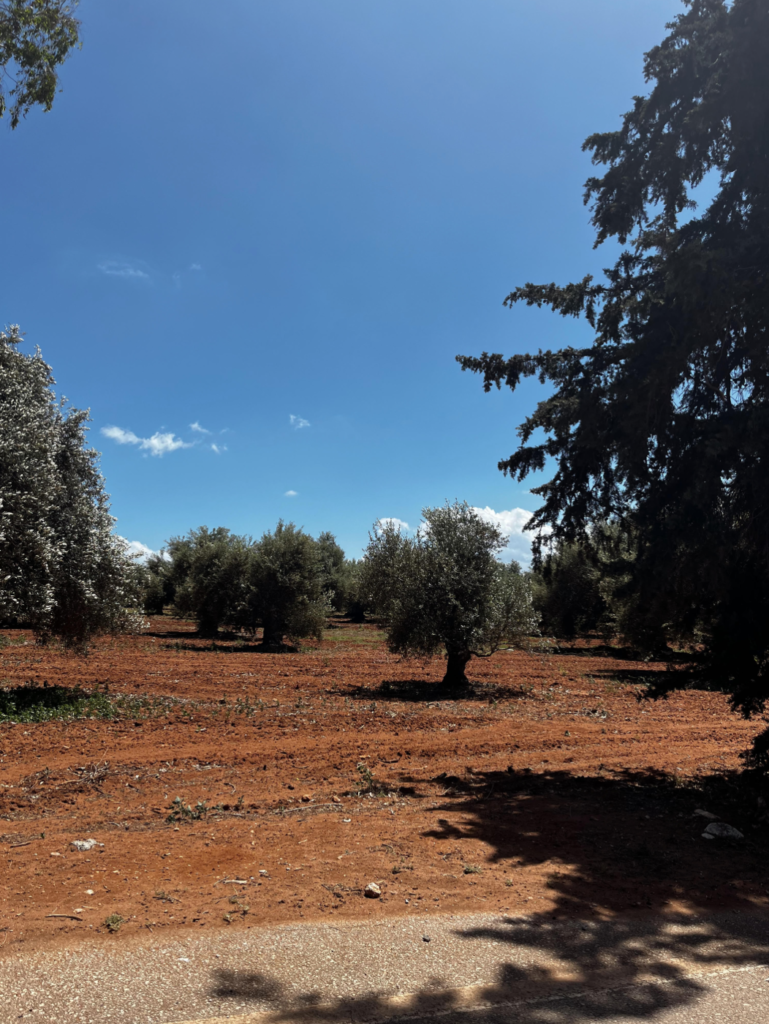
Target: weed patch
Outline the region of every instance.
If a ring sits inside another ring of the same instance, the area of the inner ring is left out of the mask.
[[[30,724],[61,720],[84,719],[114,720],[124,717],[144,717],[166,713],[175,702],[169,698],[153,698],[122,696],[113,697],[104,689],[85,690],[80,686],[70,687],[29,682],[17,686],[0,688],[0,722],[12,722],[22,724]]]
[[[189,805],[184,804],[181,797],[177,796],[172,802],[169,808],[170,812],[166,820],[169,822],[176,822],[201,820],[207,817],[209,809],[208,805],[206,801],[198,801],[194,808]]]

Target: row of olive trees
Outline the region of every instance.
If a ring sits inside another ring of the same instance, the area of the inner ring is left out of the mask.
[[[252,632],[262,627],[264,646],[280,648],[286,638],[319,637],[329,612],[344,612],[359,620],[365,611],[359,597],[359,563],[347,560],[332,534],[325,531],[316,540],[293,524],[280,521],[274,531],[265,533],[258,542],[223,528],[191,530],[186,536],[171,538],[165,551],[150,558],[147,564],[144,605],[147,614],[159,614],[169,605],[180,615],[195,619],[201,636],[215,636],[221,627]]]
[[[349,561],[331,533],[323,533],[316,540],[291,523],[280,523],[257,542],[223,528],[191,530],[186,536],[172,538],[165,552],[150,559],[146,571],[145,612],[158,614],[170,605],[177,614],[196,619],[200,635],[215,636],[221,627],[252,633],[262,627],[264,647],[280,650],[286,638],[319,637],[331,610],[361,618],[366,610],[373,611],[385,629],[390,650],[403,656],[422,658],[444,653],[448,662],[443,685],[455,689],[467,686],[466,668],[472,657],[488,657],[496,652],[518,646],[538,630],[530,580],[515,562],[504,564],[497,558],[506,541],[497,527],[484,521],[468,504],[456,502],[439,508],[425,508],[423,525],[413,538],[389,523],[375,525],[362,561]]]

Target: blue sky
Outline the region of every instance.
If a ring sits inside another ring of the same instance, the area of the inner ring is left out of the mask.
[[[564,283],[612,263],[613,249],[596,251],[581,188],[592,167],[580,144],[590,132],[615,129],[633,94],[644,91],[641,54],[663,38],[665,23],[683,8],[673,0],[275,0],[135,0],[120,4],[84,0],[80,7],[83,47],[63,68],[63,90],[50,114],[34,113],[14,132],[0,125],[3,167],[2,321],[18,323],[52,366],[60,394],[92,413],[91,441],[99,450],[119,534],[157,550],[169,537],[206,523],[258,536],[283,517],[311,531],[332,530],[349,555],[358,556],[374,519],[393,516],[416,527],[421,507],[459,498],[499,514],[515,535],[535,500],[524,485],[502,477],[495,465],[515,449],[515,429],[541,393],[532,382],[516,393],[484,394],[477,377],[461,373],[454,355],[518,351],[583,342],[587,327],[543,311],[502,308],[504,295],[524,281]],[[524,556],[529,544],[514,535],[510,550]]]

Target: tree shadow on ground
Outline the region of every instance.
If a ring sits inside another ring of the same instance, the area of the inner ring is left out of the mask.
[[[475,701],[487,703],[493,701],[525,698],[531,695],[531,687],[508,687],[495,683],[471,682],[469,686],[461,689],[443,687],[440,680],[411,679],[401,680],[383,680],[380,685],[374,687],[363,685],[338,690],[341,695],[353,699],[420,703],[442,701]]]
[[[645,655],[632,647],[615,645],[608,642],[601,642],[584,646],[577,646],[575,642],[564,638],[553,640],[552,645],[547,648],[547,654],[555,656],[581,657],[588,658],[608,658],[618,661],[628,661],[639,662],[649,660]],[[660,664],[690,664],[698,658],[696,652],[676,651],[668,648],[657,657],[651,659],[649,663]]]
[[[183,652],[227,654],[271,654],[298,653],[300,648],[289,644],[279,645],[265,645],[260,641],[249,642],[238,639],[235,642],[200,638],[196,644],[190,640],[164,644],[162,649]]]
[[[488,916],[488,922],[450,925],[453,937],[468,945],[468,956],[487,956],[497,963],[494,982],[474,988],[475,1003],[500,1004],[498,1011],[468,1009],[467,990],[459,989],[451,967],[407,998],[385,989],[328,1001],[318,992],[302,994],[249,971],[220,972],[214,980],[213,997],[260,1005],[276,1023],[304,1018],[317,1022],[387,1020],[442,1011],[444,1024],[460,1021],[470,1024],[585,1024],[620,1019],[652,1022],[673,1008],[688,1008],[696,1015],[698,1000],[708,992],[710,974],[769,964],[769,914],[759,898],[767,887],[766,827],[750,827],[756,811],[729,775],[714,775],[695,787],[677,786],[659,773],[628,771],[609,778],[575,776],[565,772],[508,772],[473,772],[462,780],[441,774],[430,781],[444,788],[445,802],[434,809],[436,825],[424,833],[444,845],[443,860],[462,862],[462,841],[483,842],[490,851],[486,867],[503,864],[510,888],[524,884],[522,868],[534,866],[547,870],[548,907],[522,916]],[[709,820],[692,812],[704,806],[746,833],[743,841],[708,841],[701,836]],[[360,968],[387,960],[388,948],[361,949]]]
[[[663,679],[673,689],[689,689],[693,688],[706,689],[694,672],[684,667],[666,669],[602,669],[589,673],[596,679],[611,681],[631,685],[641,685],[651,687],[658,686]]]

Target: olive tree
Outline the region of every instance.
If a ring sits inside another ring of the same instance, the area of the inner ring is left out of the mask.
[[[263,628],[263,646],[278,650],[284,648],[284,637],[295,638],[313,636],[320,639],[329,609],[329,597],[326,588],[327,579],[320,546],[314,539],[293,524],[279,521],[274,531],[265,533],[255,545],[251,553],[249,576],[249,593],[245,613],[246,624],[255,629],[258,625]]]
[[[200,636],[215,637],[222,625],[233,625],[239,621],[246,598],[250,557],[252,544],[248,538],[235,535],[225,528],[219,527],[212,529],[203,526],[182,537],[175,537],[169,541],[167,551],[172,563],[167,574],[167,585],[173,589],[174,606],[178,613],[196,619]]]
[[[149,615],[162,615],[166,606],[174,603],[176,589],[171,575],[173,567],[172,558],[164,551],[151,554],[143,567],[142,590],[144,612]]]
[[[447,662],[443,686],[453,689],[467,686],[466,668],[472,657],[488,657],[501,650],[511,649],[536,631],[536,616],[533,610],[529,583],[517,563],[504,564],[496,557],[507,544],[498,527],[483,520],[466,502],[457,502],[423,510],[423,525],[414,537],[409,537],[391,523],[375,524],[364,556],[363,587],[385,626],[390,650],[405,656],[426,657],[445,651]]]
[[[31,626],[42,639],[55,635],[72,647],[85,648],[90,638],[101,633],[118,632],[135,627],[141,619],[133,610],[138,602],[138,578],[125,542],[113,533],[114,522],[98,465],[98,453],[86,445],[87,412],[68,407],[54,395],[52,373],[39,351],[27,356],[17,350],[23,338],[16,324],[0,334],[0,620]]]
[[[327,592],[332,608],[338,612],[343,610],[345,598],[345,554],[332,533],[326,531],[319,535],[316,542],[324,580],[324,587]]]

